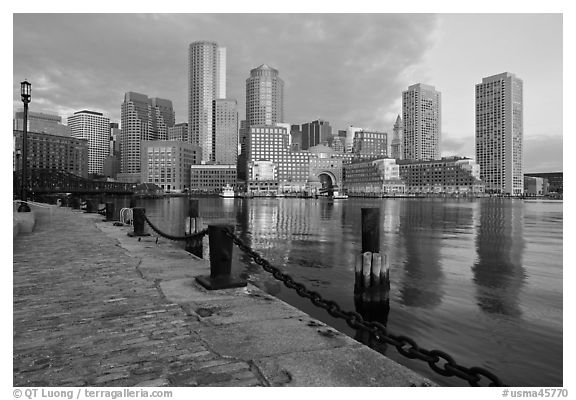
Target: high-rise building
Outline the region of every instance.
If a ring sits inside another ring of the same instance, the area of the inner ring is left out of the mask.
[[[44,133],[56,135],[67,136],[71,136],[70,128],[67,126],[62,124],[62,118],[58,115],[29,111],[28,114],[27,127],[27,131],[30,132]],[[14,130],[23,130],[23,111],[18,111],[15,113],[14,124]]]
[[[480,167],[480,177],[485,182],[487,192],[511,195],[519,195],[523,193],[524,186],[523,167],[523,81],[511,73],[506,72],[481,79],[482,83],[476,85],[476,160]]]
[[[408,90],[402,93],[402,119],[404,127],[403,136],[403,158],[413,160],[431,160],[440,159],[441,153],[440,147],[441,133],[441,93],[437,91],[434,86],[427,85],[419,83],[414,85],[409,86]]]
[[[110,155],[104,160],[103,167],[102,175],[112,178],[116,178],[117,174],[121,172],[120,166],[121,162],[121,130],[118,123],[110,123]]]
[[[213,102],[213,128],[214,136],[212,153],[214,158],[209,161],[213,161],[219,164],[231,164],[236,165],[238,156],[238,120],[237,101],[230,99],[215,99]]]
[[[284,90],[284,82],[279,76],[278,70],[274,69],[264,64],[250,71],[250,76],[246,81],[246,118],[248,127],[256,125],[274,125],[275,123],[284,122],[284,110],[283,106]]]
[[[346,131],[345,142],[345,152],[351,152],[353,148],[354,138],[355,140],[356,133],[361,131],[364,129],[357,127],[349,126]]]
[[[88,139],[88,174],[102,174],[104,161],[110,153],[110,118],[104,117],[102,113],[86,110],[75,112],[73,116],[68,117],[68,125],[71,131],[71,136],[77,138],[83,138]]]
[[[168,133],[167,140],[171,140],[182,141],[191,143],[190,139],[189,141],[188,123],[178,123],[173,126],[168,128]]]
[[[317,120],[309,123],[305,123],[301,125],[302,139],[301,149],[306,150],[314,146],[321,144],[326,144],[332,135],[332,129],[328,121],[321,120]]]
[[[199,145],[202,149],[203,161],[215,161],[214,151],[213,112],[213,100],[226,98],[226,49],[218,46],[217,42],[203,41],[199,41],[189,44],[188,63],[188,120],[189,136],[192,142]]]
[[[121,107],[121,168],[122,174],[133,174],[132,176],[139,180],[140,166],[140,142],[143,140],[166,140],[168,128],[174,125],[175,117],[171,101],[157,98],[150,98],[143,94],[132,92],[127,92]]]
[[[390,145],[390,157],[394,159],[403,159],[403,148],[402,144],[403,140],[403,122],[399,114],[393,128],[393,136]]]

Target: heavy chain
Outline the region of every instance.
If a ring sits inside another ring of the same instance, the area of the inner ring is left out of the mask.
[[[414,340],[406,336],[390,334],[384,325],[375,321],[365,321],[359,313],[352,311],[344,311],[334,300],[326,300],[317,292],[309,290],[301,283],[297,282],[290,276],[271,264],[242,241],[229,230],[225,230],[226,235],[231,238],[236,245],[266,271],[270,273],[287,287],[293,289],[302,297],[308,298],[314,305],[325,310],[333,317],[344,319],[351,328],[358,329],[370,333],[378,342],[393,345],[402,356],[412,359],[418,359],[426,362],[432,370],[441,375],[449,377],[455,376],[465,380],[472,386],[480,386],[481,379],[486,378],[489,382],[489,386],[505,386],[499,378],[486,369],[479,367],[468,368],[458,365],[450,355],[440,350],[427,350],[419,347]]]
[[[197,244],[208,232],[208,229],[204,229],[196,233],[191,235],[179,236],[175,236],[165,233],[161,231],[149,220],[144,213],[144,219],[153,230],[161,236],[170,240],[177,241],[186,241],[193,244]]]

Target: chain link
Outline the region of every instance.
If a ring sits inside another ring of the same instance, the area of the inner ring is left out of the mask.
[[[175,236],[167,234],[161,231],[149,220],[144,213],[144,219],[153,230],[161,236],[170,240],[177,241],[186,241],[195,244],[200,240],[208,233],[208,229],[204,229],[196,233],[191,235],[179,236]]]
[[[313,304],[325,310],[332,316],[336,318],[344,319],[349,326],[354,329],[359,329],[369,333],[380,342],[394,346],[400,354],[411,359],[418,359],[427,363],[432,370],[443,376],[454,376],[466,380],[472,386],[478,386],[482,378],[487,378],[489,386],[505,386],[499,378],[484,368],[478,367],[468,368],[458,365],[450,355],[440,350],[427,350],[420,348],[414,340],[406,336],[397,336],[388,332],[386,327],[381,322],[365,321],[359,313],[352,311],[343,311],[336,301],[324,299],[319,293],[309,290],[302,284],[296,281],[290,276],[274,266],[244,243],[229,230],[225,230],[226,235],[231,238],[236,245],[266,271],[270,273],[278,280],[282,281],[285,286],[295,290],[302,297],[308,298]]]

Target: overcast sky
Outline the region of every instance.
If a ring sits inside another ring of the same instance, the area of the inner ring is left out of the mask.
[[[102,112],[114,122],[120,122],[120,107],[125,92],[132,91],[172,100],[178,122],[187,122],[187,51],[189,42],[211,39],[227,49],[228,97],[238,99],[240,119],[245,117],[245,81],[251,69],[265,63],[277,69],[285,83],[285,122],[298,124],[321,118],[329,121],[335,131],[351,125],[390,132],[397,115],[401,113],[401,92],[414,83],[429,83],[442,93],[442,154],[474,157],[474,86],[485,77],[507,71],[514,73],[524,81],[525,172],[562,171],[562,14],[143,14],[13,14],[13,111],[20,109],[19,82],[27,77],[33,88],[30,110],[62,115],[64,121],[75,111],[86,109]]]

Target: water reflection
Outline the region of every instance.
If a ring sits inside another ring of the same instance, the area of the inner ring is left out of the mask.
[[[440,262],[441,236],[441,227],[434,222],[443,221],[446,217],[445,207],[436,207],[434,202],[414,201],[403,202],[404,209],[401,213],[399,230],[406,253],[400,285],[400,297],[401,303],[407,306],[431,309],[437,306],[442,302],[444,276]]]
[[[481,203],[476,236],[476,248],[478,257],[472,268],[475,283],[477,288],[476,295],[478,305],[482,311],[491,314],[500,314],[517,317],[521,316],[522,312],[519,304],[519,295],[526,276],[523,266],[523,253],[525,245],[523,234],[523,207],[516,207],[508,200],[489,199]]]

